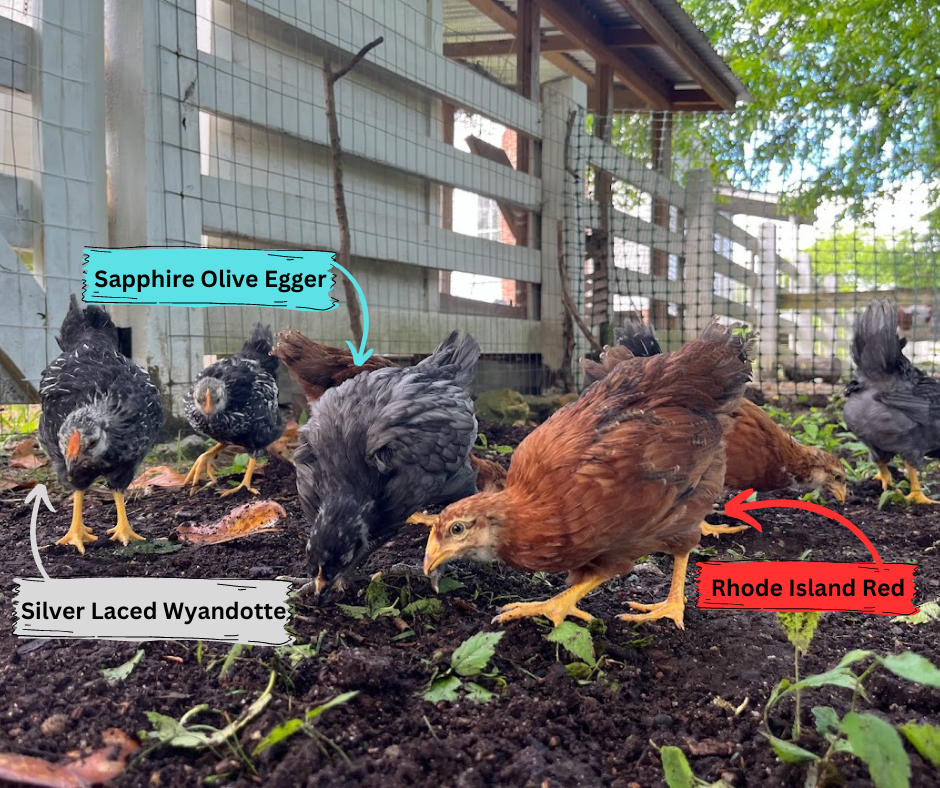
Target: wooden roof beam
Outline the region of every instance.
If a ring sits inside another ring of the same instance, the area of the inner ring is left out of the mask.
[[[479,41],[461,41],[445,43],[443,54],[447,57],[454,59],[514,56],[518,50],[516,38],[502,38]],[[639,29],[609,30],[604,39],[606,45],[613,49],[649,48],[658,46],[655,40],[645,31]],[[543,55],[549,53],[578,51],[582,48],[581,44],[574,42],[564,35],[552,34],[542,36],[540,40],[540,50]]]
[[[445,43],[443,54],[447,57],[455,59],[486,57],[502,57],[516,55],[518,51],[518,46],[515,38],[507,38],[484,41],[466,41]],[[541,54],[559,52],[575,51],[580,48],[564,36],[558,35],[541,36],[540,43]]]
[[[496,0],[467,0],[470,4],[509,33],[515,37],[517,30],[517,18],[513,12]],[[544,55],[547,60],[565,73],[580,79],[591,87],[595,84],[595,78],[593,74],[585,69],[561,52],[545,51]]]
[[[682,67],[708,94],[721,109],[734,109],[736,102],[736,95],[689,46],[652,4],[649,0],[617,0],[620,4],[642,28],[649,32],[662,49]]]
[[[606,31],[596,20],[580,8],[569,7],[557,0],[540,0],[542,14],[564,35],[580,43],[585,51],[598,61],[609,64],[620,81],[643,100],[653,109],[671,109],[669,94],[671,87],[668,82],[648,68],[643,62],[627,51],[615,52],[605,43]],[[474,5],[485,0],[470,0]]]

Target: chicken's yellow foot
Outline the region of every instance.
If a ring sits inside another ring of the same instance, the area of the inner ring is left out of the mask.
[[[880,462],[877,465],[879,470],[875,477],[875,478],[881,482],[883,491],[887,491],[893,482],[892,476],[887,464],[888,463]]]
[[[428,514],[415,513],[406,520],[406,524],[421,525],[431,528],[433,528],[439,520],[439,515],[435,514],[434,515]]]
[[[639,622],[664,618],[669,618],[673,620],[679,629],[684,629],[684,617],[685,601],[684,590],[689,553],[674,557],[674,567],[670,590],[667,599],[663,602],[651,605],[634,602],[628,603],[632,608],[646,612],[635,614],[623,614],[617,617],[623,621]]]
[[[190,485],[192,486],[191,494],[197,491],[199,482],[204,471],[210,480],[209,484],[215,484],[217,479],[214,473],[212,459],[227,446],[219,442],[218,444],[202,454],[198,457],[183,482],[183,487]]]
[[[114,490],[113,495],[117,510],[117,525],[107,531],[113,541],[120,541],[125,547],[131,541],[142,541],[146,539],[134,532],[129,523],[127,516],[123,493]]]
[[[492,623],[504,624],[509,621],[528,617],[543,616],[551,620],[556,627],[563,622],[567,616],[572,616],[587,621],[593,620],[593,616],[577,607],[577,602],[590,592],[605,582],[609,578],[601,576],[595,576],[572,586],[556,596],[541,602],[512,603],[503,607],[498,615],[493,619]]]
[[[930,498],[925,494],[920,486],[917,469],[912,466],[908,463],[905,464],[909,479],[911,491],[906,497],[909,502],[916,504],[938,504],[939,502]]]
[[[700,525],[702,536],[718,536],[724,534],[732,534],[748,530],[751,527],[747,525],[739,526],[731,526],[713,525],[703,520]]]
[[[57,545],[74,545],[82,555],[85,551],[84,544],[96,541],[98,537],[93,534],[83,523],[83,507],[84,491],[76,491],[73,495],[73,514],[70,529],[64,537],[56,542]]]
[[[259,491],[251,486],[252,476],[255,468],[256,462],[254,457],[249,457],[248,465],[245,474],[241,483],[236,487],[222,492],[220,496],[226,497],[234,494],[243,489],[247,490],[252,494],[259,495]]]

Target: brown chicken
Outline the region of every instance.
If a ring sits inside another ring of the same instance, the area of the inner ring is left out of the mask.
[[[784,488],[794,484],[822,488],[840,503],[844,503],[847,494],[845,471],[838,459],[821,449],[805,446],[794,439],[761,408],[748,400],[742,399],[739,406],[730,413],[731,419],[725,434],[727,462],[724,483],[726,487],[743,490],[769,491]],[[621,361],[637,356],[653,356],[662,352],[651,328],[640,323],[630,323],[618,332],[617,346],[604,348],[600,362],[581,360],[582,368],[590,381],[601,379]],[[702,522],[702,530],[707,536],[747,530],[748,526],[715,526]]]
[[[641,621],[668,617],[683,629],[685,575],[690,551],[701,541],[700,523],[721,492],[725,466],[722,432],[729,413],[737,407],[749,376],[749,339],[715,322],[699,338],[675,353],[627,360],[536,429],[516,449],[504,491],[477,494],[447,507],[433,528],[426,549],[424,569],[429,576],[450,560],[465,558],[483,561],[498,559],[525,571],[568,572],[569,589],[546,601],[508,604],[494,620],[500,622],[543,614],[557,625],[569,615],[590,621],[591,616],[576,606],[581,598],[611,578],[630,572],[639,556],[665,551],[674,557],[672,584],[666,601],[652,605],[630,603],[639,613],[621,615],[624,621]]]
[[[328,389],[338,386],[360,374],[399,365],[388,359],[373,353],[362,366],[353,365],[352,354],[349,350],[329,346],[315,342],[294,329],[286,329],[278,332],[271,354],[281,359],[286,366],[293,380],[301,387],[308,402],[316,402]],[[470,461],[471,467],[477,471],[477,490],[482,491],[493,491],[502,489],[505,483],[507,472],[499,463],[482,458],[471,452]],[[412,523],[431,525],[437,521],[437,516],[415,514],[408,521]]]

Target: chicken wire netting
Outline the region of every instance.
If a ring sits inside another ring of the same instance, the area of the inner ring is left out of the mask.
[[[768,395],[839,392],[852,375],[850,347],[854,319],[874,297],[888,298],[896,307],[900,333],[908,340],[905,351],[916,364],[933,373],[937,366],[940,336],[938,305],[940,233],[928,186],[915,179],[887,185],[886,194],[859,206],[835,199],[804,200],[812,179],[843,151],[824,145],[812,159],[794,162],[788,170],[747,164],[722,170],[708,143],[728,117],[715,114],[632,112],[607,118],[580,111],[567,155],[584,178],[569,181],[565,199],[569,217],[564,238],[569,257],[578,266],[575,278],[583,318],[600,344],[612,341],[617,327],[630,318],[653,324],[667,350],[691,340],[711,316],[745,323],[759,332],[754,378]]]

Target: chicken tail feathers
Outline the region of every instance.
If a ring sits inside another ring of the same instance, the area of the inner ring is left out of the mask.
[[[241,351],[242,355],[258,362],[270,374],[275,375],[278,367],[278,358],[271,355],[273,340],[273,335],[270,326],[265,326],[259,322],[254,327],[251,333],[245,341]]]
[[[699,337],[671,355],[677,361],[682,360],[676,369],[687,370],[690,400],[700,396],[718,405],[720,410],[730,410],[737,406],[751,377],[751,365],[750,356],[753,351],[756,335],[741,324],[724,325],[714,319],[703,331]]]
[[[888,301],[881,299],[874,299],[856,320],[851,347],[851,357],[861,375],[871,378],[878,378],[894,373],[903,362],[902,349],[905,343],[898,335],[897,311]]]
[[[653,328],[641,322],[632,320],[626,322],[622,328],[617,329],[616,336],[616,345],[627,348],[635,357],[647,357],[662,354],[662,349],[658,342]]]
[[[91,339],[98,342],[104,341],[116,349],[118,348],[118,337],[117,328],[104,308],[96,305],[82,305],[73,293],[70,297],[70,305],[65,317],[62,322],[57,342],[62,351],[67,352],[73,350],[83,341]]]
[[[458,340],[459,332],[455,329],[438,347],[431,356],[419,362],[418,366],[434,367],[439,369],[450,366],[455,366],[454,381],[465,388],[469,388],[474,376],[475,365],[481,354],[480,346],[470,334],[465,334],[462,339]]]

